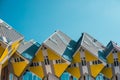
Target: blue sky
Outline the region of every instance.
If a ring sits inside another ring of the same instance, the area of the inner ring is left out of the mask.
[[[19,32],[24,35],[26,40],[34,39],[40,43],[41,43],[47,38],[56,30],[60,30],[62,31],[75,40],[78,40],[81,35],[82,32],[87,32],[98,40],[105,45],[111,40],[112,40],[120,44],[120,0],[0,0],[0,18],[4,20]]]

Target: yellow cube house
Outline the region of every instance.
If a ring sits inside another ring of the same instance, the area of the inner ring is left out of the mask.
[[[101,72],[102,73],[103,73],[106,79],[109,79],[116,80],[120,79],[120,47],[114,42],[112,41],[111,40],[104,51],[104,55],[107,61],[107,64]]]
[[[0,18],[0,63],[1,69],[0,67],[1,71],[0,69],[1,72],[0,73],[2,73],[2,69],[8,65],[8,60],[14,53],[17,49],[20,43],[23,39],[23,36],[17,32],[10,26],[2,20]]]
[[[86,33],[82,33],[82,35],[78,41],[77,44],[76,48],[76,52],[74,53],[72,62],[71,65],[65,70],[67,71],[73,76],[79,79],[87,80],[84,78],[90,78],[88,77],[86,76],[90,76],[91,79],[97,78],[95,77],[99,74],[106,64],[103,60],[100,59],[98,54],[100,50],[104,50],[105,48],[104,46],[95,39],[88,34]]]
[[[74,48],[76,44],[76,42],[72,40],[66,35],[60,31],[57,31],[51,35],[47,40],[45,40],[39,49],[34,58],[31,65],[30,64],[29,70],[35,74],[39,77],[43,79],[46,79],[44,78],[48,77],[52,75],[53,77],[54,75],[55,80],[58,80],[56,79],[59,78],[69,65],[71,60],[72,60],[72,56],[74,52]],[[50,80],[54,80],[54,79],[48,79]]]
[[[32,40],[28,42],[22,41],[19,47],[15,53],[10,59],[11,66],[12,70],[11,68],[13,74],[17,77],[21,77],[23,74],[24,73],[25,73],[27,69],[35,55],[35,54],[37,51],[40,45],[41,44],[39,44],[36,42]]]

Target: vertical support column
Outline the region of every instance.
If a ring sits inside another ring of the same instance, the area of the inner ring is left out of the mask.
[[[8,66],[7,66],[3,68],[2,69],[2,64],[0,64],[0,80],[9,80],[9,71]]]
[[[13,76],[13,80],[22,80],[22,77],[16,77],[14,74]]]
[[[85,76],[81,76],[78,80],[85,80]]]
[[[4,78],[5,76],[4,80],[9,80],[9,73],[8,64],[4,69]]]
[[[95,80],[95,79],[88,75],[84,75],[82,76],[77,80]]]
[[[61,80],[54,75],[50,74],[49,74],[42,80]]]
[[[113,76],[112,80],[116,80],[116,78],[117,77]]]

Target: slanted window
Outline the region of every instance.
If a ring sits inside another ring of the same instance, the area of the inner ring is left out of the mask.
[[[76,67],[76,64],[74,64],[74,67]]]
[[[16,57],[18,58],[14,58],[15,63],[16,62],[20,62],[25,60],[20,57]]]
[[[56,64],[62,63],[60,59],[58,60],[56,60]]]
[[[33,61],[30,66],[33,67],[34,66]]]
[[[47,48],[43,45],[44,46],[40,49],[42,50],[46,50]]]
[[[114,66],[119,66],[118,58],[117,58],[115,59],[114,60]]]
[[[39,66],[40,65],[39,62],[32,62],[30,66],[32,67],[35,66]]]
[[[107,63],[106,68],[109,68],[109,64],[108,65]]]
[[[94,60],[93,62],[92,60],[92,64],[95,64]]]
[[[101,64],[102,62],[99,60],[96,60],[92,61],[92,64],[97,65],[97,64]]]
[[[98,64],[96,60],[95,63],[96,64]]]
[[[82,59],[81,57],[81,60],[82,66],[86,66],[86,61],[84,56]]]
[[[98,62],[98,64],[101,64],[102,63],[99,59]]]
[[[81,47],[79,51],[81,52],[84,52],[84,49],[82,48]]]
[[[69,67],[77,67],[76,63],[72,63],[74,64],[69,65]]]
[[[45,55],[44,60],[45,65],[49,65],[49,60],[47,55],[46,57]]]
[[[114,49],[112,52],[113,53],[117,53],[118,51]]]

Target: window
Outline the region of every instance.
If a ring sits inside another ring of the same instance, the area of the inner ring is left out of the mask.
[[[92,64],[95,64],[94,60],[93,62],[92,60]]]
[[[74,67],[76,67],[76,64],[74,64]]]
[[[77,67],[76,63],[74,63],[69,66],[70,67]]]
[[[30,66],[32,67],[35,66],[39,66],[40,65],[39,62],[32,62]]]
[[[43,45],[44,46],[40,49],[43,50],[48,49]]]
[[[81,47],[79,51],[81,52],[84,52],[84,49],[82,48]]]
[[[99,59],[98,62],[98,64],[101,64],[102,63]]]
[[[82,66],[86,66],[86,61],[84,56],[82,59],[81,57],[81,60]]]
[[[96,64],[98,64],[96,60],[95,63]]]
[[[20,62],[25,60],[20,57],[16,57],[18,58],[14,58],[15,63],[16,62]]]
[[[60,59],[58,60],[56,60],[56,64],[62,63]]]
[[[49,61],[48,56],[45,56],[44,59],[44,63],[45,65],[49,65]]]
[[[119,66],[118,58],[117,58],[115,59],[114,60],[114,66]]]
[[[109,64],[108,65],[107,63],[106,68],[109,68]]]
[[[112,52],[113,53],[117,53],[117,50],[114,49]]]
[[[95,64],[99,64],[103,63],[99,60],[96,60],[92,61],[92,64],[97,65]]]

